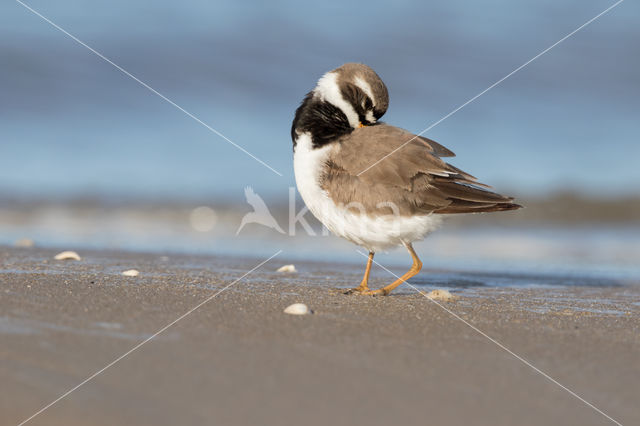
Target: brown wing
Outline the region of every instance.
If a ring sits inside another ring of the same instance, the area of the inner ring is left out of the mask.
[[[513,198],[483,189],[489,187],[477,181],[475,177],[443,161],[440,157],[453,157],[454,153],[432,140],[414,135],[402,129],[384,124],[360,128],[341,138],[330,156],[321,184],[335,202],[346,204],[355,202],[361,205],[368,211],[384,209],[388,214],[394,210],[401,215],[485,212],[516,209],[522,207],[512,202]]]

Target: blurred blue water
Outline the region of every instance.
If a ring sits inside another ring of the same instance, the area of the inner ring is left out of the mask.
[[[294,109],[322,73],[350,60],[364,62],[376,69],[390,88],[391,105],[385,121],[419,132],[612,4],[601,0],[559,2],[531,0],[516,2],[375,2],[237,2],[79,1],[51,2],[32,0],[28,4],[283,173],[280,178],[85,49],[15,2],[2,2],[0,12],[0,193],[53,198],[80,195],[167,198],[214,196],[243,200],[242,188],[250,183],[262,194],[286,197],[287,186],[293,183],[289,129]],[[490,183],[522,192],[543,194],[560,187],[572,187],[594,195],[640,194],[639,142],[640,73],[637,51],[639,4],[627,1],[426,134],[459,153],[453,163]]]

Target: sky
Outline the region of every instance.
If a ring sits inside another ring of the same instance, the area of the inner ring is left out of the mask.
[[[89,51],[17,2],[8,0],[0,5],[0,194],[29,198],[114,197],[153,199],[206,198],[243,200],[243,187],[250,185],[262,196],[287,197],[288,187],[294,185],[290,128],[296,107],[322,74],[346,62],[363,62],[375,69],[390,89],[390,107],[383,120],[416,133],[422,131],[607,8],[615,1],[504,1],[392,2],[271,2],[197,1],[179,2],[130,0],[53,2],[29,0],[25,3],[196,117],[200,123]],[[425,133],[458,154],[450,162],[493,186],[522,194],[543,195],[571,188],[595,197],[640,195],[640,79],[638,50],[640,5],[627,0]],[[203,122],[279,172],[281,177],[204,126]]]

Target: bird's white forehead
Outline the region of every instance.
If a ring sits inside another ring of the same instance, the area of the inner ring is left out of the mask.
[[[367,111],[365,116],[368,122],[369,121],[371,123],[375,123],[376,121],[376,119],[373,113],[374,112],[370,110],[368,111]]]

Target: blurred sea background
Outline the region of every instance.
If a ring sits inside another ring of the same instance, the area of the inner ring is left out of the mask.
[[[245,200],[244,187],[251,186],[265,201],[282,227],[288,231],[289,188],[294,186],[290,127],[296,107],[322,74],[346,62],[363,62],[374,68],[389,87],[391,103],[383,120],[417,134],[614,3],[609,1],[429,2],[255,2],[79,1],[51,2],[32,0],[28,5],[283,174],[277,175],[82,46],[15,1],[0,4],[0,243],[80,249],[85,248],[266,256],[281,248],[289,259],[363,263],[352,244],[331,236],[310,236],[298,225],[294,235],[284,235],[256,224],[248,225],[236,236],[242,216],[252,210]],[[454,218],[417,247],[427,268],[501,273],[535,278],[487,280],[490,285],[545,285],[542,275],[563,277],[552,283],[591,282],[610,284],[640,283],[640,57],[638,53],[640,5],[626,1],[424,134],[459,154],[450,162],[504,193],[515,195],[527,208],[517,212]],[[385,265],[406,265],[407,255],[399,250],[378,259]],[[309,212],[305,217],[319,231]],[[303,207],[298,197],[295,212]]]

